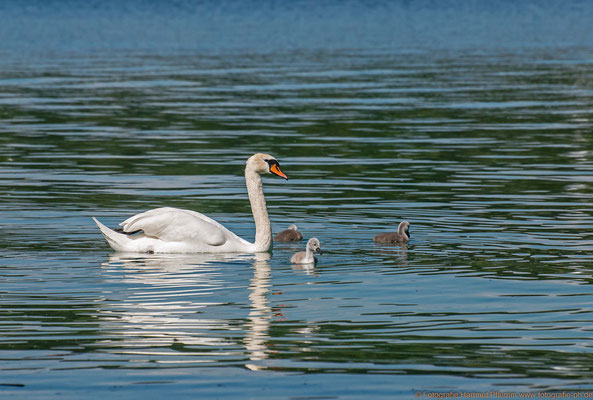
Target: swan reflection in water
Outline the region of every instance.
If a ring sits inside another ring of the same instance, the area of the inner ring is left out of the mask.
[[[398,243],[380,244],[375,244],[374,254],[385,255],[393,259],[398,262],[401,267],[407,267],[409,262],[408,257],[409,250],[408,243],[396,242]]]
[[[250,311],[246,325],[244,342],[247,353],[251,361],[255,362],[267,359],[268,351],[267,345],[269,337],[268,334],[270,326],[270,321],[272,314],[271,308],[268,304],[267,294],[269,293],[271,269],[269,263],[270,253],[256,253],[253,268],[254,275],[251,280],[249,288]],[[259,370],[264,368],[256,363],[249,363],[245,366],[252,370]]]
[[[313,264],[291,264],[291,267],[293,271],[307,275],[316,277],[320,275],[319,274],[317,267]]]
[[[145,363],[147,357],[152,358],[149,362],[183,364],[232,362],[244,363],[247,368],[254,370],[263,369],[256,364],[267,358],[270,321],[273,314],[267,298],[270,286],[271,271],[269,252],[244,255],[220,253],[214,254],[151,254],[147,255],[115,253],[102,266],[106,274],[106,307],[101,312],[102,325],[108,337],[101,343],[109,352],[130,355],[130,362],[140,362],[135,357],[141,354]],[[242,272],[248,273],[245,262],[251,263],[253,276],[247,282]],[[244,305],[247,301],[249,310],[246,318]]]

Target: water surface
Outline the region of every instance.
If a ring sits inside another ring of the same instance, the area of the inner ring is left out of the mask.
[[[4,253],[0,265],[0,392],[12,398],[75,398],[104,395],[119,397],[179,395],[230,398],[410,398],[414,391],[490,391],[591,390],[593,310],[592,278],[593,223],[592,48],[563,43],[513,42],[487,50],[454,40],[449,47],[417,48],[374,42],[364,35],[355,47],[328,39],[308,45],[282,46],[289,36],[256,42],[261,48],[233,49],[232,31],[222,38],[223,47],[178,46],[167,52],[162,43],[108,41],[103,48],[88,51],[90,40],[77,41],[64,52],[45,50],[13,33],[11,44],[25,47],[22,53],[6,45],[0,64],[0,243]],[[254,230],[242,174],[246,158],[259,150],[276,155],[289,180],[263,178],[274,232],[296,223],[307,238],[319,237],[324,251],[319,264],[309,269],[289,265],[290,256],[305,244],[276,244],[272,253],[257,255],[133,255],[112,253],[89,217],[96,216],[111,227],[135,213],[164,205],[202,211],[251,241]],[[402,219],[410,221],[412,236],[409,245],[374,245],[373,234],[393,230]],[[96,15],[88,24],[112,24]],[[271,13],[283,21],[286,9]],[[35,19],[35,8],[21,15]],[[43,28],[55,33],[56,25]]]

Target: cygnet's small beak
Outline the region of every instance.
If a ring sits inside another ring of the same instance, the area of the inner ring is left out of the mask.
[[[410,239],[411,236],[409,228],[407,231],[406,229],[406,234]]]
[[[323,255],[321,248],[319,247],[318,246],[315,250],[317,253],[321,255],[322,253]]]
[[[285,179],[286,180],[288,180],[288,178],[280,169],[278,164],[277,163],[273,163],[275,164],[270,165],[270,172]]]

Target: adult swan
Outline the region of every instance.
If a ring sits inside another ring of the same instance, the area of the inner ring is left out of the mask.
[[[216,221],[198,212],[167,207],[154,209],[135,215],[120,223],[121,229],[114,231],[93,218],[110,246],[116,251],[144,253],[195,253],[218,252],[236,252],[255,253],[268,251],[272,243],[271,227],[267,211],[260,174],[269,173],[288,179],[286,175],[281,171],[275,158],[268,154],[256,153],[246,161],[245,175],[246,185],[256,228],[255,242],[251,243],[239,237]]]

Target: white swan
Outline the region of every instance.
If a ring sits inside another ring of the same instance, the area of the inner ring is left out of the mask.
[[[251,243],[239,237],[216,221],[198,212],[167,207],[150,210],[131,217],[120,223],[122,233],[112,230],[93,218],[110,246],[117,251],[143,253],[187,253],[234,252],[255,253],[268,251],[272,243],[272,234],[260,174],[269,173],[288,179],[273,156],[257,152],[246,161],[245,175],[246,185],[256,228],[255,242]]]

